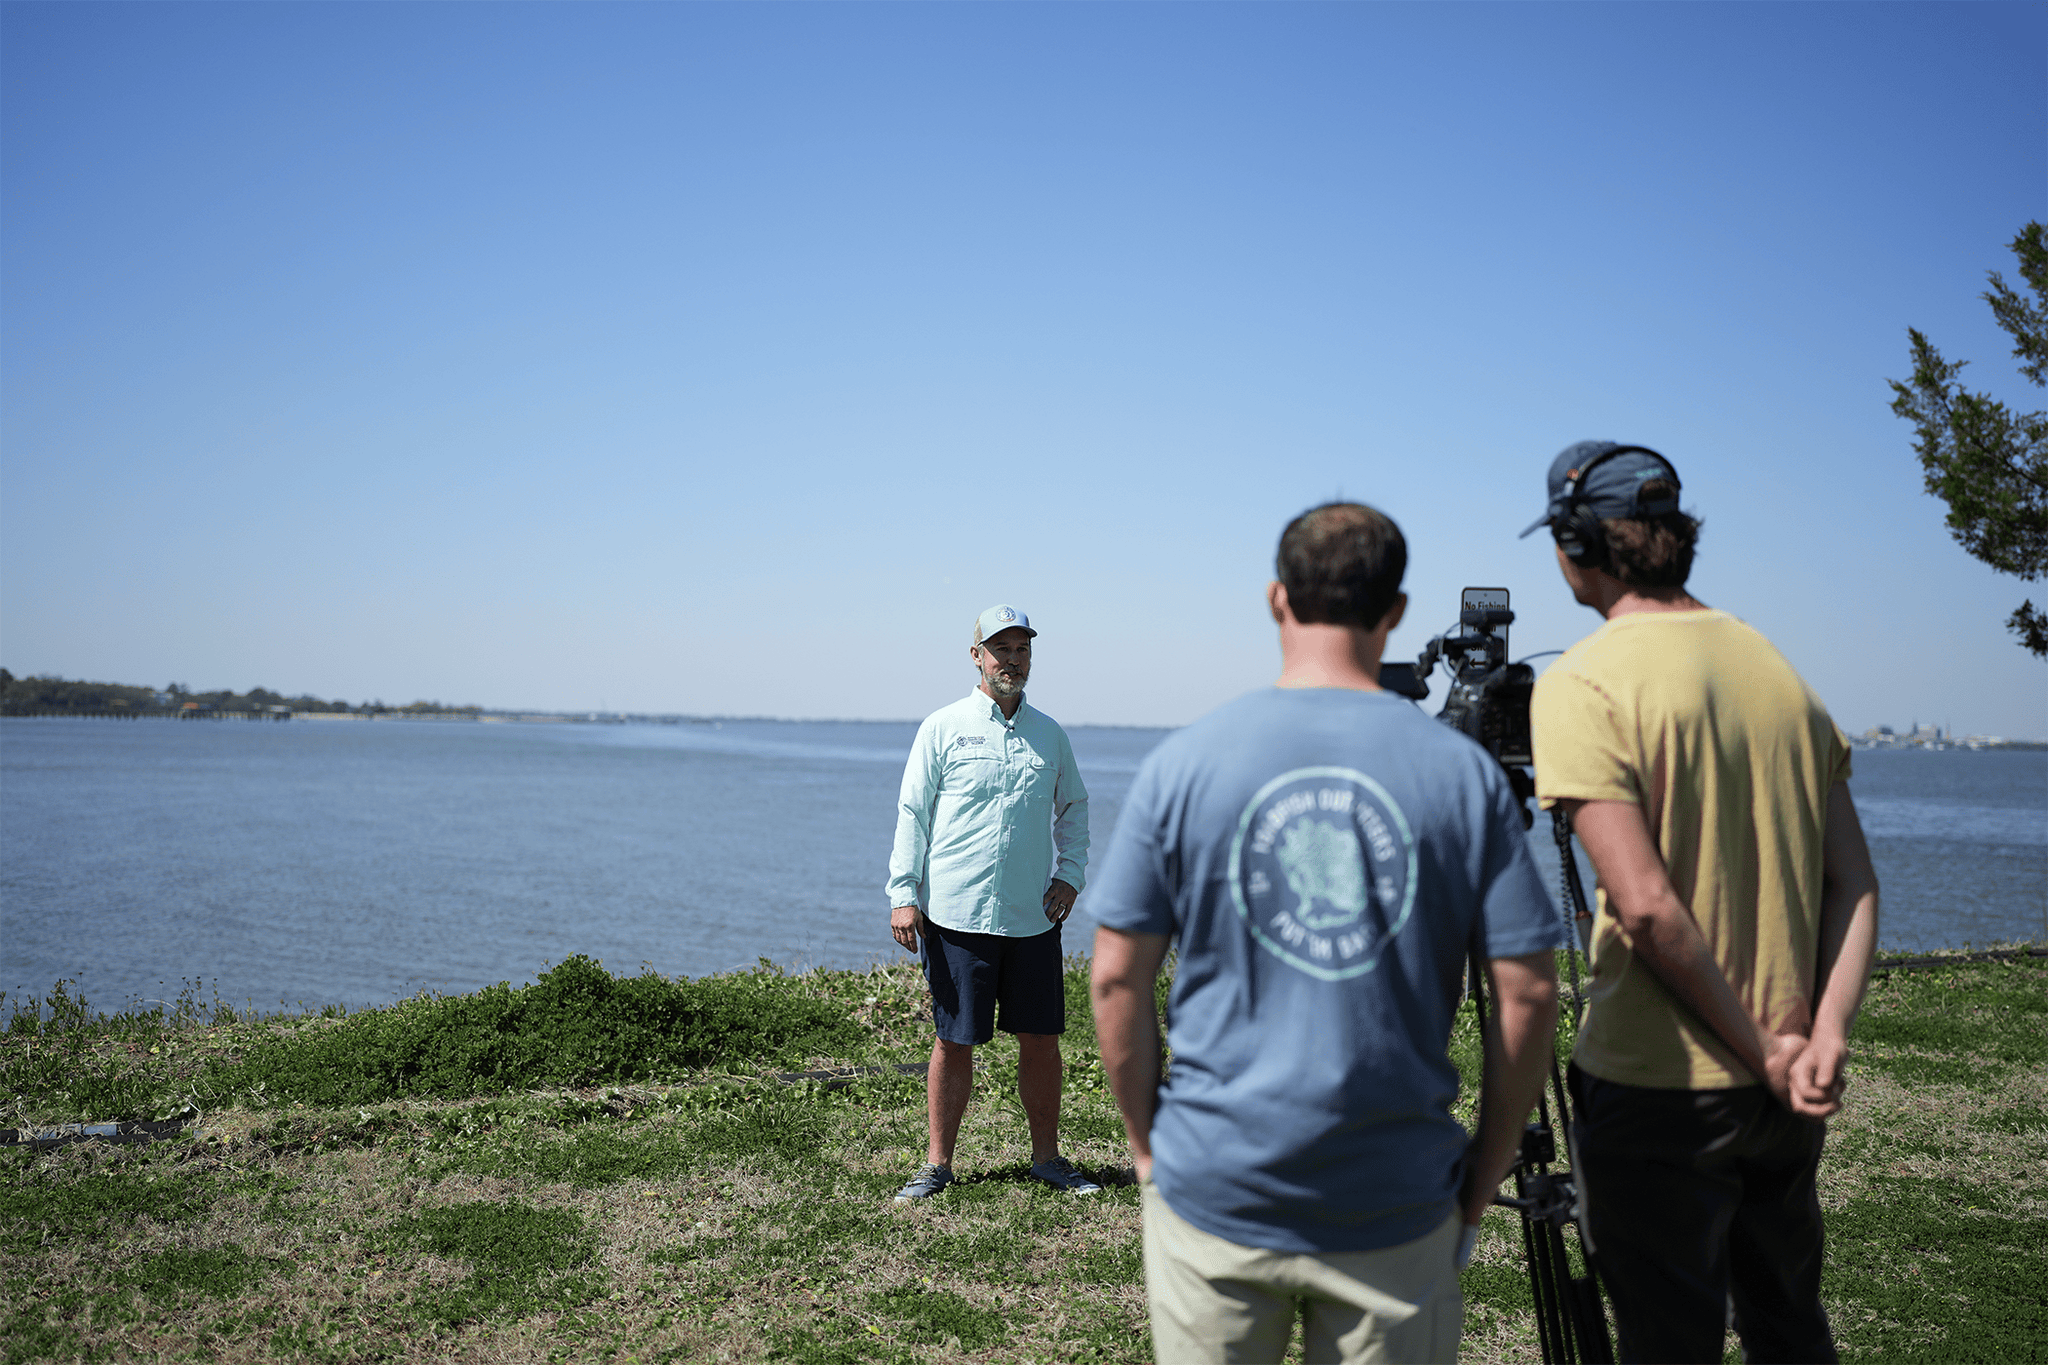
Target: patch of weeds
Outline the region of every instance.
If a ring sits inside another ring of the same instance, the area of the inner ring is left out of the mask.
[[[600,1188],[631,1179],[667,1179],[688,1172],[695,1164],[679,1142],[677,1128],[586,1124],[565,1131],[516,1118],[501,1125],[465,1126],[436,1143],[436,1149],[448,1153],[441,1170],[575,1185],[580,1188]]]
[[[651,1253],[645,1258],[648,1263],[655,1265],[688,1266],[696,1262],[717,1260],[742,1253],[753,1245],[751,1240],[738,1235],[694,1238],[687,1243],[664,1248]]]
[[[27,1252],[43,1245],[101,1237],[117,1226],[143,1217],[161,1223],[182,1223],[200,1215],[211,1202],[202,1176],[179,1170],[163,1147],[155,1144],[142,1148],[65,1151],[33,1157],[17,1163],[14,1178],[0,1186],[0,1249]]]
[[[1460,1274],[1460,1281],[1469,1313],[1472,1305],[1485,1304],[1505,1317],[1514,1318],[1534,1314],[1534,1302],[1526,1259],[1522,1253],[1518,1235],[1513,1261],[1484,1264],[1475,1262]]]
[[[603,1292],[604,1278],[596,1273],[579,1273],[595,1259],[597,1238],[572,1211],[538,1208],[513,1200],[505,1202],[482,1201],[429,1210],[393,1224],[387,1234],[392,1240],[470,1264],[470,1279],[449,1288],[423,1294],[414,1307],[421,1320],[447,1327],[484,1317],[521,1317],[545,1310],[566,1310],[590,1301]]]
[[[1068,1331],[1073,1335],[1062,1341],[1060,1359],[1075,1365],[1146,1365],[1154,1360],[1149,1323],[1141,1317],[1136,1326],[1123,1314],[1109,1311],[1087,1312],[1078,1305],[1070,1315]],[[1291,1353],[1288,1360],[1299,1358]]]
[[[1067,1255],[1065,1263],[1075,1275],[1087,1282],[1099,1284],[1124,1284],[1143,1283],[1143,1249],[1141,1240],[1132,1238],[1093,1244]]]
[[[102,1359],[107,1352],[91,1350],[78,1330],[81,1320],[108,1319],[117,1302],[105,1295],[97,1299],[75,1288],[60,1291],[45,1300],[24,1306],[0,1324],[0,1361],[13,1365],[61,1359]]]
[[[0,1326],[0,1347],[4,1361],[46,1361],[50,1359],[84,1359],[91,1361],[109,1358],[109,1349],[91,1339],[95,1331],[136,1322],[141,1316],[132,1294],[124,1290],[73,1284],[56,1290],[43,1300],[26,1305]]]
[[[284,1115],[268,1126],[251,1130],[251,1140],[267,1145],[274,1155],[315,1154],[372,1148],[395,1135],[412,1135],[418,1126],[394,1110],[353,1108],[339,1112],[316,1111]]]
[[[215,1298],[232,1298],[264,1278],[273,1263],[234,1247],[195,1249],[172,1248],[145,1257],[119,1275],[119,1283],[135,1287],[156,1300],[172,1299],[184,1294]]]
[[[1983,1111],[1973,1115],[1967,1121],[1968,1128],[1983,1132],[2020,1136],[2048,1132],[2048,1107],[2021,1104]]]
[[[958,1293],[912,1284],[868,1295],[868,1304],[876,1312],[907,1324],[906,1335],[918,1344],[945,1347],[956,1341],[960,1350],[982,1350],[1004,1343],[1011,1332],[1001,1313],[975,1306]]]
[[[369,1360],[401,1358],[401,1352],[386,1345],[351,1337],[338,1330],[315,1324],[291,1324],[277,1330],[269,1338],[269,1354],[273,1356],[300,1357],[333,1365]]]
[[[1064,1105],[1060,1118],[1060,1131],[1063,1138],[1073,1143],[1090,1142],[1120,1143],[1126,1138],[1121,1112],[1111,1103],[1097,1102]]]
[[[2037,1064],[2048,1060],[2048,966],[2017,962],[1989,965],[1993,970],[1943,969],[1897,973],[1873,986],[1867,1007],[1856,1025],[1856,1042],[1969,1056],[1983,1062]]]
[[[728,1257],[731,1270],[756,1280],[793,1272],[804,1278],[822,1270],[829,1273],[849,1250],[885,1242],[898,1225],[893,1206],[860,1199],[834,1198],[822,1190],[811,1196],[801,1196],[754,1215],[733,1219],[724,1235],[698,1239],[659,1258],[674,1264]]]
[[[777,1095],[755,1093],[751,1103],[742,1102],[730,1110],[708,1114],[690,1125],[681,1141],[691,1152],[730,1160],[762,1155],[793,1163],[817,1156],[831,1130],[829,1115],[818,1105],[797,1094]]]
[[[947,1266],[951,1272],[969,1278],[1006,1282],[1027,1256],[1031,1246],[1007,1225],[995,1224],[968,1232],[947,1232],[926,1238],[918,1247],[917,1258],[921,1263]]]
[[[372,1103],[405,1096],[460,1097],[498,1092],[681,1076],[703,1066],[755,1061],[799,1063],[809,1054],[860,1043],[858,1032],[832,1003],[778,985],[780,979],[761,972],[678,981],[652,974],[616,979],[590,958],[577,954],[517,990],[505,983],[466,996],[420,996],[393,1006],[300,1027],[262,1042],[237,1063],[220,1063],[211,1079],[217,1089],[330,1106]]]
[[[0,1094],[11,1098],[16,1124],[33,1127],[47,1122],[166,1118],[192,1100],[205,1054],[216,1049],[215,1031],[250,1019],[215,998],[210,1007],[201,1002],[199,982],[187,982],[174,1001],[144,1001],[125,1011],[109,1013],[93,1008],[70,980],[59,980],[46,997],[0,995],[0,1008],[8,1012],[0,1035]]]
[[[1872,1051],[1859,1056],[1857,1064],[1886,1075],[1911,1089],[1937,1085],[1958,1085],[1972,1090],[1985,1091],[1996,1089],[2006,1072],[2003,1066],[1975,1066],[1958,1057],[1911,1052],[1895,1052],[1881,1053]]]
[[[2048,1236],[2047,1220],[2011,1218],[1996,1211],[1998,1194],[1956,1180],[1877,1176],[1874,1193],[1829,1215],[1824,1294],[1848,1310],[1831,1313],[1845,1353],[1914,1355],[1947,1359],[2012,1360],[2033,1358],[2048,1335]]]
[[[881,1340],[875,1330],[838,1314],[832,1314],[814,1330],[805,1326],[770,1328],[768,1360],[787,1361],[797,1365],[854,1365],[858,1362],[889,1362],[893,1365],[909,1365],[916,1357]]]
[[[905,1074],[892,1070],[858,1078],[837,1092],[838,1097],[851,1104],[894,1113],[913,1106],[920,1109],[925,1104],[927,1080],[923,1074]]]

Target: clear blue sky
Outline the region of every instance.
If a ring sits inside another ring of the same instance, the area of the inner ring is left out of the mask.
[[[1569,644],[1598,623],[1564,594],[1544,536],[1519,541],[1556,450],[1590,436],[1653,444],[1674,459],[1706,528],[1694,589],[1770,634],[1852,731],[1886,721],[2037,738],[2048,732],[2048,675],[2001,627],[2031,585],[1991,573],[1949,540],[1883,381],[1907,374],[1905,327],[1920,326],[1984,388],[2040,409],[1978,296],[2024,222],[2048,216],[2048,19],[2037,5],[372,5],[5,4],[0,202],[0,662],[17,673],[513,707],[913,718],[965,691],[970,620],[996,600],[1023,605],[1043,631],[1032,700],[1066,722],[1181,723],[1274,675],[1277,653],[1260,595],[1283,522],[1336,494],[1374,502],[1404,524],[1413,552],[1404,654],[1453,621],[1462,584],[1511,588],[1517,654]]]

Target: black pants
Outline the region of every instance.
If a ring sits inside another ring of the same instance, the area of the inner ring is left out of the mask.
[[[1731,1300],[1745,1360],[1755,1362],[1836,1362],[1837,1356],[1819,1294],[1824,1234],[1815,1181],[1825,1128],[1792,1115],[1762,1086],[1703,1091],[1649,1089],[1603,1081],[1571,1067],[1578,1167],[1595,1263],[1614,1307],[1622,1362],[1719,1362],[1728,1306]]]

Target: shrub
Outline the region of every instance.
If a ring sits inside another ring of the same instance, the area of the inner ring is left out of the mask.
[[[673,1078],[709,1065],[793,1060],[857,1041],[857,1031],[841,1012],[823,1001],[800,996],[756,974],[675,981],[652,974],[616,979],[587,956],[577,954],[523,988],[497,985],[465,997],[420,996],[394,1006],[300,1027],[261,1042],[238,1062],[220,1064],[213,1079],[217,1090],[262,1092],[270,1099],[329,1105],[372,1103],[401,1097],[460,1097],[497,1091]]]

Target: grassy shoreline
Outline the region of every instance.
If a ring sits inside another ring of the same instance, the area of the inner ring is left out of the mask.
[[[1148,1359],[1136,1209],[1117,1116],[1095,1059],[1083,975],[1070,971],[1063,1130],[1069,1155],[1111,1188],[1084,1202],[1031,1183],[1011,1048],[986,1048],[960,1146],[961,1183],[932,1205],[897,1209],[888,1197],[923,1154],[922,1078],[892,1069],[929,1053],[929,1017],[914,966],[784,975],[769,969],[692,983],[610,976],[575,958],[523,990],[418,1000],[351,1015],[247,1017],[192,1001],[108,1019],[67,996],[15,1003],[0,1045],[0,1127],[196,1114],[196,1125],[171,1142],[0,1151],[0,1360],[441,1360],[1138,1361]],[[1873,982],[1845,1113],[1834,1125],[1821,1181],[1831,1229],[1826,1293],[1845,1358],[2038,1359],[2048,1328],[2048,965],[2035,959],[1897,972]],[[1467,1279],[1467,1361],[1537,1359],[1516,1223],[1496,1210]],[[776,1073],[831,1067],[890,1068],[838,1087],[776,1082]],[[1469,1077],[1477,1054],[1468,1013],[1452,1042]]]

